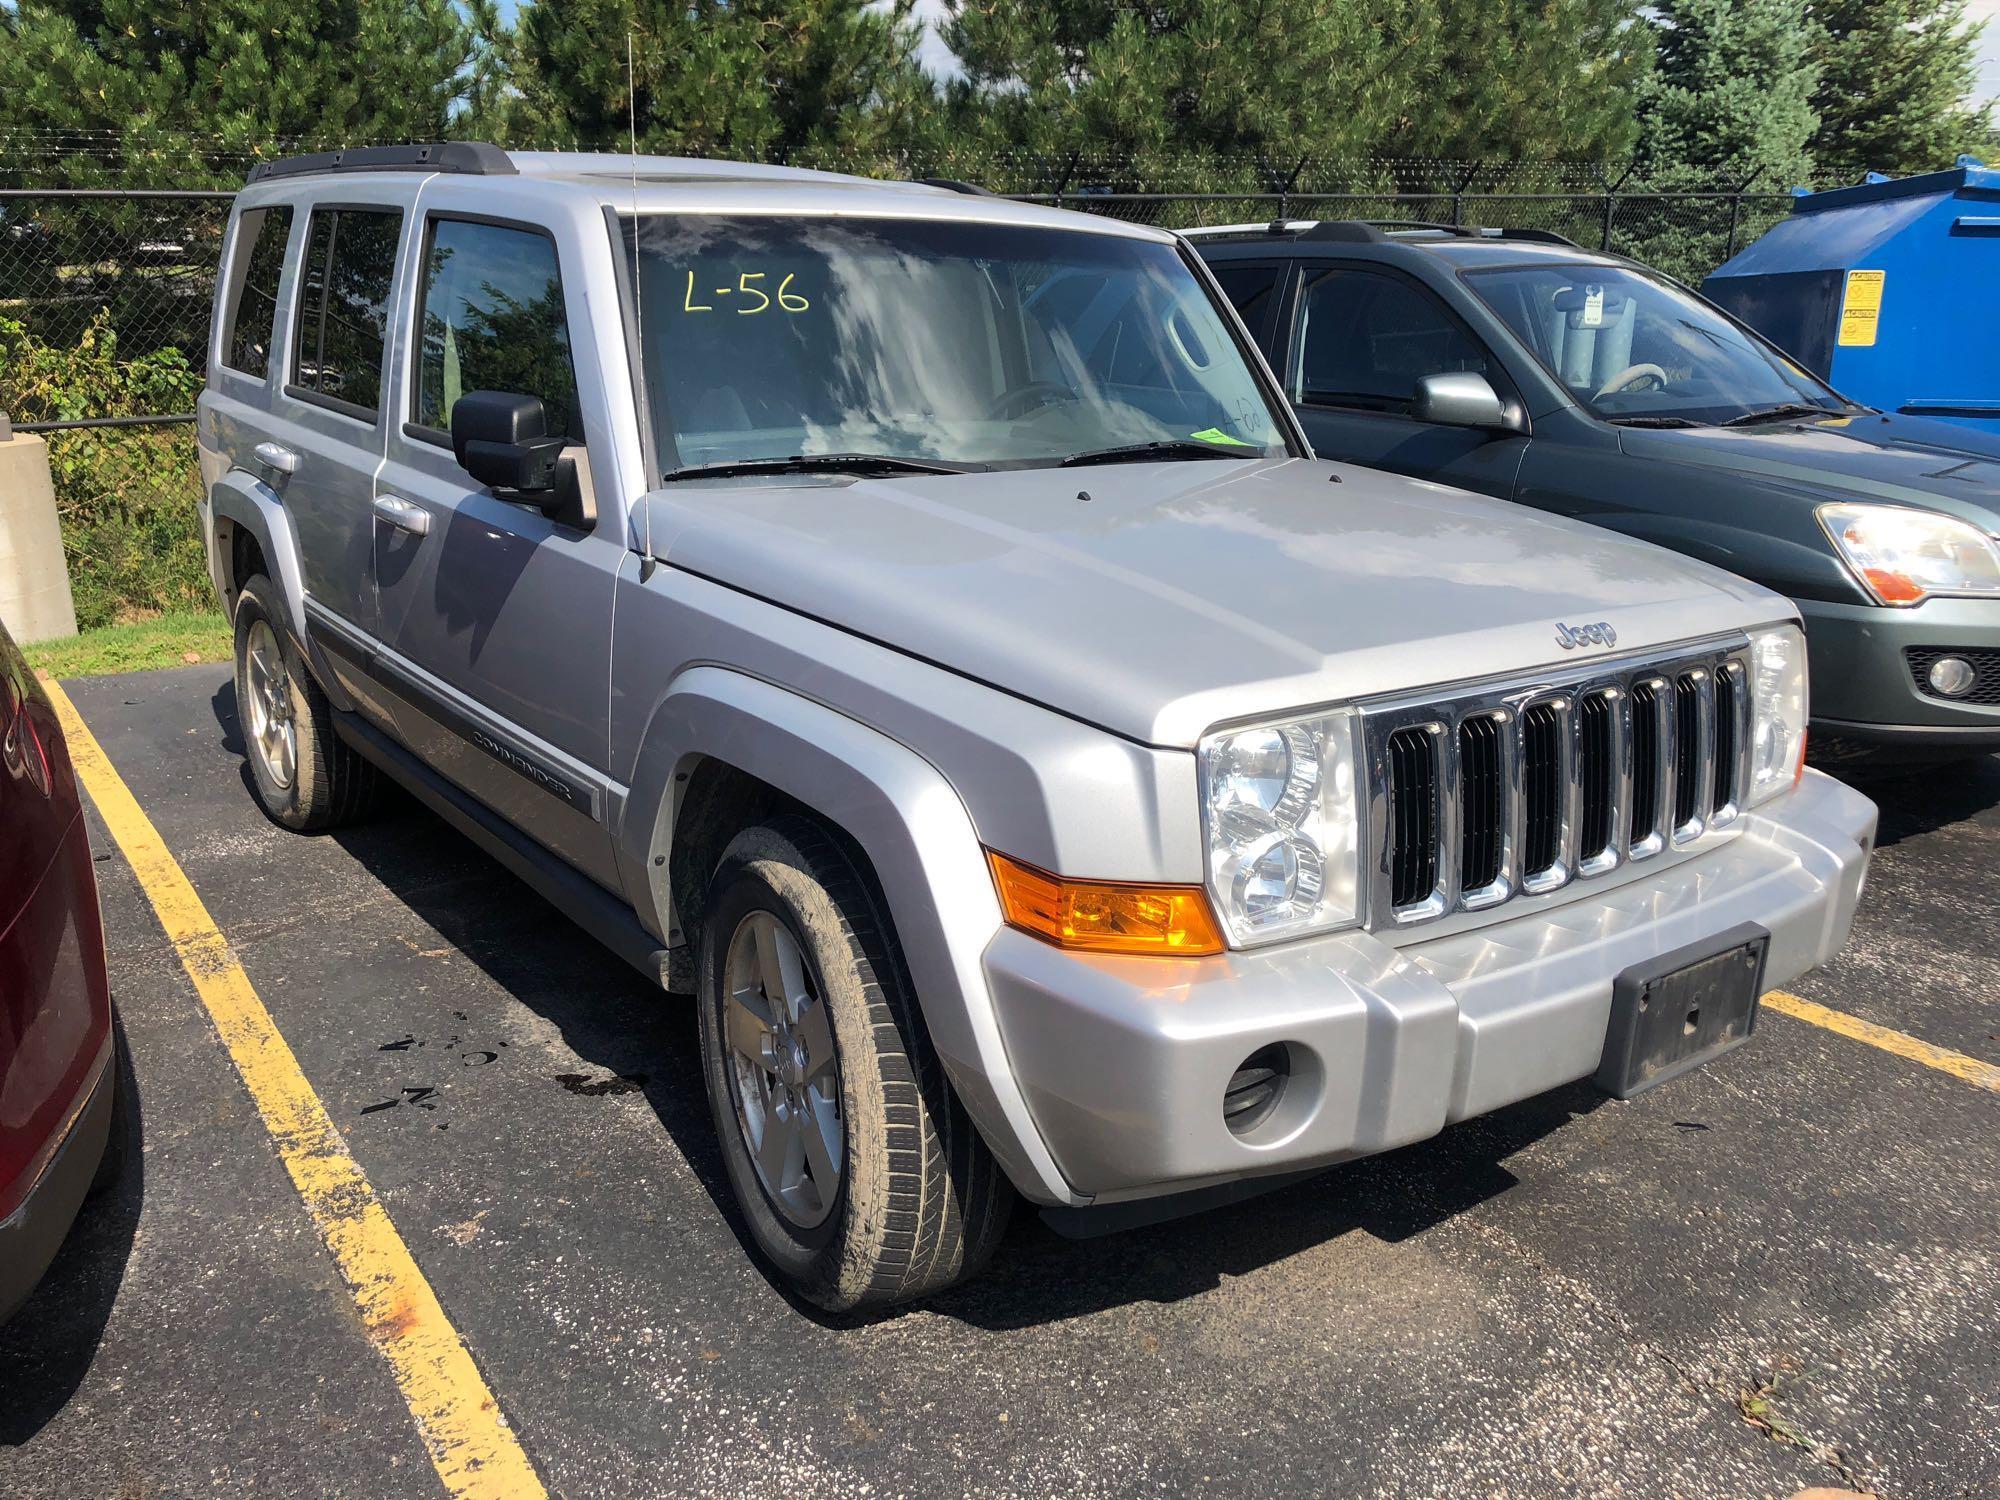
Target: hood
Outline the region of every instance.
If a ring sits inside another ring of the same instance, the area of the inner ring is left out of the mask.
[[[1956,516],[1991,532],[2000,530],[2000,440],[1954,425],[1918,418],[1874,414],[1763,424],[1746,428],[1620,429],[1622,450],[1632,455],[1762,477],[1834,499],[1896,503],[1933,509]]]
[[[672,565],[755,594],[1145,743],[1186,748],[1216,723],[1577,660],[1604,647],[1560,648],[1556,624],[1609,623],[1621,652],[1796,616],[1788,600],[1718,570],[1612,533],[1422,481],[1318,461],[1253,459],[1022,470],[939,477],[681,482],[647,497],[655,552]]]

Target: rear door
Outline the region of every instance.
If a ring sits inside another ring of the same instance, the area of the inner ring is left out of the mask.
[[[308,607],[363,637],[375,634],[378,620],[373,581],[371,502],[375,476],[383,457],[387,330],[405,214],[398,205],[354,201],[311,206],[303,257],[295,282],[291,348],[285,382],[274,399],[274,441],[292,453],[298,465],[282,491],[282,504],[292,523]]]
[[[624,515],[611,505],[595,527],[572,527],[478,485],[456,462],[449,436],[452,405],[467,391],[493,390],[541,398],[551,430],[569,436],[587,471],[588,449],[571,342],[572,310],[557,240],[540,227],[456,212],[430,211],[423,215],[410,295],[399,306],[403,407],[390,429],[373,534],[376,589],[399,735],[433,767],[602,884],[617,884],[606,827],[611,608],[617,567],[627,551]]]
[[[1383,267],[1343,263],[1303,266],[1285,369],[1287,389],[1317,455],[1510,497],[1528,440],[1520,436],[1419,422],[1410,415],[1417,380],[1431,374],[1466,371],[1482,374],[1505,401],[1519,396],[1497,360],[1441,299],[1413,278]]]

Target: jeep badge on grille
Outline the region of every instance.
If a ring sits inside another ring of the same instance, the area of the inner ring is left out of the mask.
[[[1615,646],[1617,633],[1609,623],[1600,621],[1574,625],[1557,623],[1555,637],[1559,645],[1566,650],[1589,645]]]

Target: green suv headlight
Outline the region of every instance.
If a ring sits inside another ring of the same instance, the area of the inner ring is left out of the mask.
[[[1944,514],[1898,506],[1842,503],[1822,505],[1816,512],[1831,541],[1870,593],[1883,605],[1910,607],[1934,595],[2000,596],[2000,545],[1974,525]]]

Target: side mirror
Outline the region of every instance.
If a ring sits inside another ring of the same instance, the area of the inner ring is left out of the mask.
[[[1437,425],[1487,430],[1512,430],[1515,424],[1508,417],[1504,403],[1485,377],[1474,371],[1436,373],[1420,377],[1416,384],[1411,407],[1411,416],[1416,420]]]
[[[458,462],[474,479],[495,489],[537,496],[556,488],[558,463],[567,444],[561,436],[548,436],[545,406],[537,397],[492,391],[474,391],[461,396],[451,407],[451,441]]]

